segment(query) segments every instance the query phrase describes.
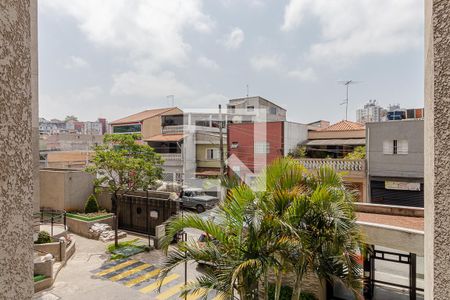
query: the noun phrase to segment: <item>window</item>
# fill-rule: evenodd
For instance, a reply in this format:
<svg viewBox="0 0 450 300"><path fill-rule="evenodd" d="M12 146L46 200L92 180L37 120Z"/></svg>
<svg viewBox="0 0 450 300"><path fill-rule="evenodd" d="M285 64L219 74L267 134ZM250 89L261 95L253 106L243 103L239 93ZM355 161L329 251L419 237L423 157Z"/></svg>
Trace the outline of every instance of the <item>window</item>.
<svg viewBox="0 0 450 300"><path fill-rule="evenodd" d="M247 106L247 112L253 112L254 110L254 106Z"/></svg>
<svg viewBox="0 0 450 300"><path fill-rule="evenodd" d="M218 160L220 155L219 149L217 148L209 148L211 149L206 149L206 159L209 160Z"/></svg>
<svg viewBox="0 0 450 300"><path fill-rule="evenodd" d="M395 154L404 155L408 154L408 141L406 140L385 140L383 143L383 154L391 154L389 155Z"/></svg>
<svg viewBox="0 0 450 300"><path fill-rule="evenodd" d="M131 125L127 125L113 126L113 133L130 133L141 132L141 124L133 124Z"/></svg>
<svg viewBox="0 0 450 300"><path fill-rule="evenodd" d="M270 151L270 144L265 142L254 143L254 153L257 154L268 154Z"/></svg>
<svg viewBox="0 0 450 300"><path fill-rule="evenodd" d="M235 111L235 106L233 105L229 105L228 107L229 113L234 113Z"/></svg>
<svg viewBox="0 0 450 300"><path fill-rule="evenodd" d="M275 107L270 107L269 110L270 114L274 114L273 115L277 114L277 108Z"/></svg>
<svg viewBox="0 0 450 300"><path fill-rule="evenodd" d="M238 148L239 144L238 142L232 142L231 147L233 149L234 149Z"/></svg>

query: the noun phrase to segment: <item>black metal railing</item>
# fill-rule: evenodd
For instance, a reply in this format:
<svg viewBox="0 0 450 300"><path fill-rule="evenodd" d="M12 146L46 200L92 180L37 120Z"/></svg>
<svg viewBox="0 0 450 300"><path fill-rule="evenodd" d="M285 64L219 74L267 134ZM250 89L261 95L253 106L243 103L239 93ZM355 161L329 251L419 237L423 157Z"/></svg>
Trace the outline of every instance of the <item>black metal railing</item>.
<svg viewBox="0 0 450 300"><path fill-rule="evenodd" d="M64 230L67 230L66 215L66 211L62 210L45 209L41 209L40 212L34 213L33 217L34 221L34 225L37 226L47 224L51 225L50 226L50 234L53 238L54 234L54 225L62 225L64 226Z"/></svg>

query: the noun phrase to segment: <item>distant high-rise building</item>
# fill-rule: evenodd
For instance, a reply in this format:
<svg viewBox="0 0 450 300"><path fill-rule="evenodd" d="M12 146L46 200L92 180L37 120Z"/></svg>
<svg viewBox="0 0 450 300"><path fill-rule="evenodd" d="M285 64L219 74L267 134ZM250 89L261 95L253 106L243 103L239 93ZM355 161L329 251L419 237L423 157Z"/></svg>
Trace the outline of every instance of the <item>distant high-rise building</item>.
<svg viewBox="0 0 450 300"><path fill-rule="evenodd" d="M98 122L102 123L101 124L101 128L102 130L101 134L106 134L107 132L107 120L104 118L98 118Z"/></svg>
<svg viewBox="0 0 450 300"><path fill-rule="evenodd" d="M361 123L372 122L380 122L386 114L386 110L377 104L376 100L368 100L370 101L366 104L365 104L363 108L359 109L357 109L356 114L356 116L357 122Z"/></svg>
<svg viewBox="0 0 450 300"><path fill-rule="evenodd" d="M390 105L386 116L386 120L392 121L393 120L415 119L422 119L424 116L424 109L422 108L417 108L405 109L400 107L400 105L396 104L394 105Z"/></svg>

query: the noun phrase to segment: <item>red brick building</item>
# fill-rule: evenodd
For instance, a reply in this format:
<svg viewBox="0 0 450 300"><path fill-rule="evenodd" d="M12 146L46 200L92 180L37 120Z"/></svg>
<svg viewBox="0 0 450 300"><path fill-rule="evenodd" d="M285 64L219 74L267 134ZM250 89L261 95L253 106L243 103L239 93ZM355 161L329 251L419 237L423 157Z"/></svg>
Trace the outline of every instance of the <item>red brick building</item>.
<svg viewBox="0 0 450 300"><path fill-rule="evenodd" d="M299 144L307 139L307 125L297 123L282 121L273 121L275 122L229 124L227 130L228 162L229 172L234 172L244 178L247 173L257 173L277 158L285 156Z"/></svg>

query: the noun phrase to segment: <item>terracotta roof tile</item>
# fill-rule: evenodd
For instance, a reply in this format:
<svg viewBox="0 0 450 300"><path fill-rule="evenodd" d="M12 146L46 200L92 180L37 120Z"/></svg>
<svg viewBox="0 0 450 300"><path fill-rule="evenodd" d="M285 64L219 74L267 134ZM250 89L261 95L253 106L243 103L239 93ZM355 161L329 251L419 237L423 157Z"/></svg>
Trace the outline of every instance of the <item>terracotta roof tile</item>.
<svg viewBox="0 0 450 300"><path fill-rule="evenodd" d="M153 109L147 110L128 116L114 121L109 124L113 125L120 124L135 123L140 122L144 120L158 115L169 111L173 109L176 109L176 107L169 107L171 108L167 108Z"/></svg>
<svg viewBox="0 0 450 300"><path fill-rule="evenodd" d="M349 120L344 120L329 126L325 128L320 130L321 131L345 131L360 130L364 130L365 127L364 124L356 122L348 121Z"/></svg>

